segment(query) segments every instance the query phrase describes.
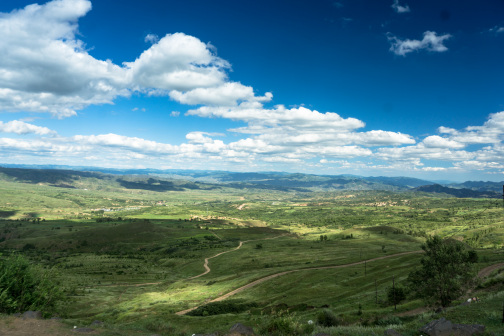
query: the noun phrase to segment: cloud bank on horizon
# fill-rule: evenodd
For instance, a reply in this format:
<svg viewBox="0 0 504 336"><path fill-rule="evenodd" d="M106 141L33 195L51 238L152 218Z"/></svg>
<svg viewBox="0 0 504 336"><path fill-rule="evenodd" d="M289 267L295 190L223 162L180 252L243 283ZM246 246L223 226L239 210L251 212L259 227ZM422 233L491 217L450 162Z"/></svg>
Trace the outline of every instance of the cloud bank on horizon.
<svg viewBox="0 0 504 336"><path fill-rule="evenodd" d="M322 112L302 106L289 107L279 104L272 106L273 94L269 92L258 94L252 87L229 79L231 64L226 60L218 57L213 46L195 37L180 32L166 34L163 38L149 33L144 40L152 44L134 60L120 64L91 56L85 42L79 38L79 21L93 8L90 0L53 0L42 5L34 4L0 15L0 111L6 116L29 112L32 119L0 121L0 162L95 165L112 167L205 168L236 170L304 170L329 173L325 168L332 168L334 173L363 172L381 174L407 175L416 172L443 172L450 173L478 171L500 176L504 171L504 112L489 113L483 125L470 125L463 129L454 129L447 125L437 125L436 135L411 135L391 130L366 130L365 121L331 112ZM145 99L163 98L189 108L180 118L194 117L233 121L241 126L227 129L226 134L209 130L193 129L178 143L168 143L112 133L62 136L55 130L33 124L37 118L48 116L60 119L72 118L91 106L114 103L117 99L129 99L133 97ZM390 33L384 38L384 49L388 48L391 55L407 57L412 53L428 52L432 54L448 52L451 34L425 30L422 39L401 39ZM396 0L391 4L394 11L403 16L410 12L409 5L402 5ZM167 111L167 115L178 116L178 111ZM225 141L228 136L235 140Z"/></svg>

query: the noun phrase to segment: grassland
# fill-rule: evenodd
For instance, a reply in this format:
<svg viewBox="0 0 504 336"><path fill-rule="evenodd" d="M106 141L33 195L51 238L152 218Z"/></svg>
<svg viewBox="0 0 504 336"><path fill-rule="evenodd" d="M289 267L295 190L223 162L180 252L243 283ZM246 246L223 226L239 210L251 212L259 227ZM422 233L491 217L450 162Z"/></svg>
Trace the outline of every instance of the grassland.
<svg viewBox="0 0 504 336"><path fill-rule="evenodd" d="M0 251L6 255L15 251L25 254L34 262L59 269L60 278L69 289L71 299L61 312L66 322L73 325L85 325L96 319L106 322L99 330L102 335L138 335L152 333L167 335L188 335L228 330L233 323L240 322L252 326L259 332L275 319L303 325L310 320L316 321L321 311L328 309L338 316L340 327L313 326L313 332L326 332L332 335L348 335L379 334L392 325L405 335L415 335L416 330L429 319L445 316L457 323L483 323L495 335L502 335L499 319L503 294L503 272L496 271L481 283L476 293L484 300L479 306L456 306L440 315L425 314L411 317L407 312L425 306L420 300L409 298L395 308L387 302L386 294L393 280L403 286L409 272L419 265L420 254L395 255L400 253L418 251L426 236L434 234L462 241L479 252L478 269L504 261L504 209L495 199L459 199L445 196L406 192L360 191L316 192L291 192L238 189L224 187L157 191L131 188L130 183L121 185L97 178L79 188L64 188L43 184L27 184L9 180L0 180ZM235 294L223 302L228 304L228 312L213 315L209 311L203 316L177 315L179 311L202 305L250 282L282 272L288 272ZM227 251L209 261L210 273L194 278L204 272L204 259ZM384 256L388 258L337 268L315 269L361 262Z"/></svg>

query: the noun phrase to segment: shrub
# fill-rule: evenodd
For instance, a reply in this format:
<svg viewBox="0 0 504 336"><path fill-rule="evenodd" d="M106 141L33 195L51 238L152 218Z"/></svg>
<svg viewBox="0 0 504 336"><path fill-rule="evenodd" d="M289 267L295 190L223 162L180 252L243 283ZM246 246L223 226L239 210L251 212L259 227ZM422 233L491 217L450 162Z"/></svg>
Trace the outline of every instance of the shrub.
<svg viewBox="0 0 504 336"><path fill-rule="evenodd" d="M387 292L387 296L389 304L393 305L396 304L400 304L405 298L406 300L406 294L405 289L399 286L394 286L396 287L390 287Z"/></svg>
<svg viewBox="0 0 504 336"><path fill-rule="evenodd" d="M322 326L327 327L337 326L341 323L338 322L340 322L338 318L332 311L328 309L323 309L317 316L317 323Z"/></svg>
<svg viewBox="0 0 504 336"><path fill-rule="evenodd" d="M277 336L293 336L310 335L314 330L314 325L307 323L302 323L298 321L290 314L284 312L274 313L271 319L267 320L264 324L260 326L260 335Z"/></svg>
<svg viewBox="0 0 504 336"><path fill-rule="evenodd" d="M53 270L45 270L38 266L31 264L24 256L15 254L17 255L12 255L1 261L0 266L0 313L6 313L8 314L30 310L37 310L42 311L46 314L55 313L58 302L62 299L64 295L63 291L55 279L55 275Z"/></svg>
<svg viewBox="0 0 504 336"><path fill-rule="evenodd" d="M249 303L243 302L239 300L228 300L226 301L216 302L212 302L198 308L188 313L187 315L196 316L203 316L224 314L231 313L235 314L243 312L258 306L256 302Z"/></svg>

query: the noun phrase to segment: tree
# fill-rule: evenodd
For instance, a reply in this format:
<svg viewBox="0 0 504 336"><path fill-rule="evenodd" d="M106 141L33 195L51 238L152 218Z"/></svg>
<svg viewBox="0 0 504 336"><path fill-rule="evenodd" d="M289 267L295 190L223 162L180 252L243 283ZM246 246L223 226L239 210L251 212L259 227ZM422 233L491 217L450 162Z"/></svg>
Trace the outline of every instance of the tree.
<svg viewBox="0 0 504 336"><path fill-rule="evenodd" d="M477 253L473 250L468 250L463 243L453 240L443 240L438 236L434 236L427 239L426 243L421 246L425 253L421 260L421 268L416 270L409 274L408 279L411 290L428 303L432 305L440 305L444 307L448 306L452 301L464 293L468 287L472 285L476 274L473 265L477 260Z"/></svg>

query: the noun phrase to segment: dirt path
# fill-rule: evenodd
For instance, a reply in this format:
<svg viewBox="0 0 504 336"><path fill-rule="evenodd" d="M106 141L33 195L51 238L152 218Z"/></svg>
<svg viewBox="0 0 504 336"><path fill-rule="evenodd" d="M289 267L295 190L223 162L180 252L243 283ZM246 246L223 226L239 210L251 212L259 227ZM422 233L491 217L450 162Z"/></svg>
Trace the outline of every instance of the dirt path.
<svg viewBox="0 0 504 336"><path fill-rule="evenodd" d="M241 248L243 244L249 242L254 241L267 240L276 239L288 235L287 233L274 237L258 239L253 240L241 241L237 247L233 249L219 253L215 255L204 260L204 265L205 271L199 275L188 278L187 280L195 279L207 274L211 271L209 264L209 260L219 256L223 254L235 251ZM137 287L151 285L157 285L163 282L155 282L153 283L127 284L104 285L100 287ZM120 300L127 289L123 290L117 299ZM220 239L222 238L216 236Z"/></svg>
<svg viewBox="0 0 504 336"><path fill-rule="evenodd" d="M497 264L491 265L487 267L484 268L478 272L478 276L483 279L484 278L488 276L494 271L501 268L504 268L504 263L499 263Z"/></svg>
<svg viewBox="0 0 504 336"><path fill-rule="evenodd" d="M306 268L298 269L281 272L277 273L261 278L221 296L212 300L211 300L206 303L223 301L231 296L250 288L256 285L277 277L287 274L300 271L314 270L327 269L332 269L343 268L363 264L369 262L380 260L388 258L417 253L423 253L423 251L419 251L405 252L392 255L378 257L367 260L346 264L333 266L329 266ZM200 306L198 306L175 313L178 315L184 315L191 311L196 310Z"/></svg>
<svg viewBox="0 0 504 336"><path fill-rule="evenodd" d="M241 248L244 243L255 241L266 240L276 239L284 236L288 234L283 234L278 236L274 237L259 239L254 240L240 241L239 245L235 248L230 250L219 253L211 257L207 258L205 258L204 265L205 271L199 275L188 278L187 280L198 278L209 273L211 270L209 266L209 260L219 256L223 254L235 251Z"/></svg>
<svg viewBox="0 0 504 336"><path fill-rule="evenodd" d="M231 250L225 251L217 254L211 257L207 258L205 258L203 267L204 265L205 270L204 272L198 275L188 278L188 280L189 280L201 277L201 276L205 275L211 271L210 267L208 266L209 260L217 257L223 254L227 253L240 249L244 242L240 241L239 246Z"/></svg>

